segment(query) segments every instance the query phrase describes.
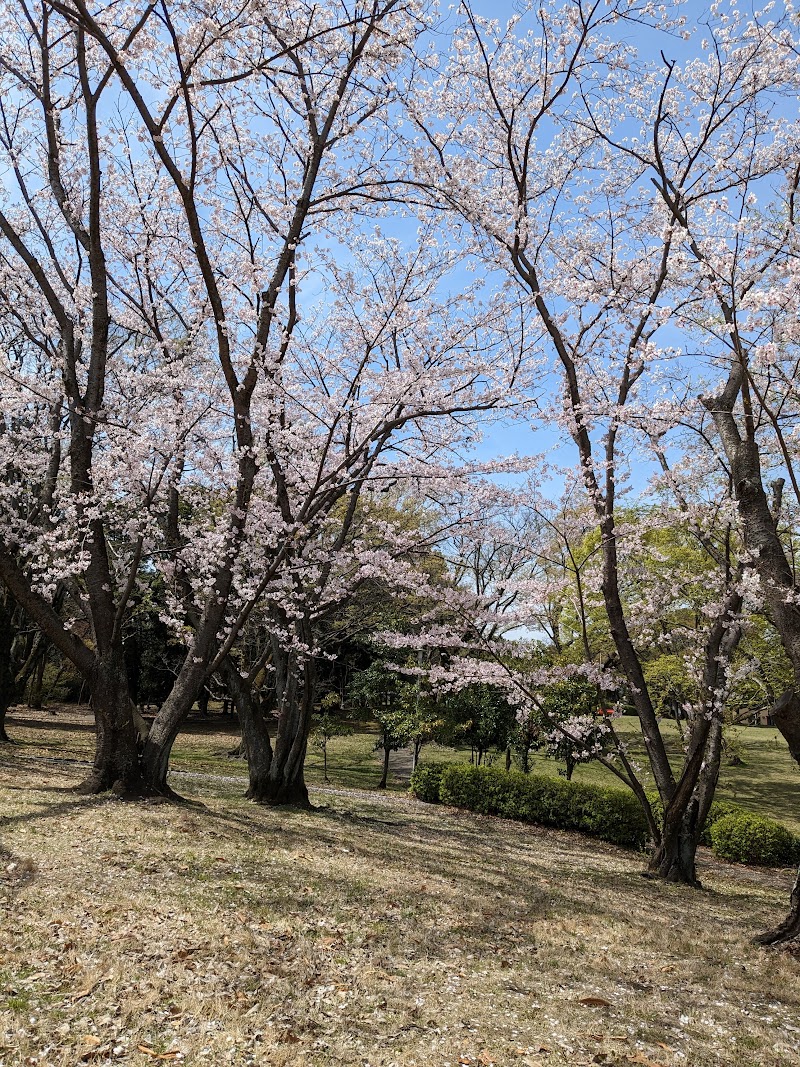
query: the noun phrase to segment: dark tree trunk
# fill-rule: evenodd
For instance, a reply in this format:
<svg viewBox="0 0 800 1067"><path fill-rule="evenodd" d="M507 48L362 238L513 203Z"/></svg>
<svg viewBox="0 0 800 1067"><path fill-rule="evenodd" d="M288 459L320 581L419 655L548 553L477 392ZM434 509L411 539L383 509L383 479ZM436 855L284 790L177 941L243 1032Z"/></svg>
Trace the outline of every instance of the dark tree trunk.
<svg viewBox="0 0 800 1067"><path fill-rule="evenodd" d="M699 886L696 869L696 853L702 830L714 793L718 776L722 737L721 711L718 694L723 691L727 675L727 666L743 633L737 618L742 605L740 593L733 591L727 595L724 611L715 620L705 645L703 684L704 702L701 712L693 722L685 761L680 778L665 808L661 838L648 866L648 874L670 881Z"/></svg>
<svg viewBox="0 0 800 1067"><path fill-rule="evenodd" d="M254 693L250 680L241 676L235 664L230 659L226 659L221 666L220 672L237 710L242 730L242 746L248 762L249 777L248 798L257 799L263 789L267 787L272 760L272 749L264 706L258 694Z"/></svg>
<svg viewBox="0 0 800 1067"><path fill-rule="evenodd" d="M391 749L384 742L383 751L383 758L382 775L378 787L380 789L387 789Z"/></svg>
<svg viewBox="0 0 800 1067"><path fill-rule="evenodd" d="M412 759L412 773L416 770L419 760L420 753L424 742L416 741L413 742Z"/></svg>
<svg viewBox="0 0 800 1067"><path fill-rule="evenodd" d="M660 877L667 881L694 886L699 886L696 869L696 854L699 837L697 817L699 805L694 797L682 813L674 808L675 814L683 816L677 821L670 821L668 808L665 818L665 824L661 839L651 859L647 869L648 875Z"/></svg>
<svg viewBox="0 0 800 1067"><path fill-rule="evenodd" d="M93 794L111 790L123 796L141 796L147 791L140 772L139 737L134 719L134 709L128 689L122 647L114 649L99 660L90 685L96 732L96 749L93 769L89 777L77 788L80 793Z"/></svg>
<svg viewBox="0 0 800 1067"><path fill-rule="evenodd" d="M510 745L506 747L505 756L505 769L507 773L510 772L512 765L512 753Z"/></svg>
<svg viewBox="0 0 800 1067"><path fill-rule="evenodd" d="M793 669L794 686L781 697L773 712L774 722L786 740L793 758L800 764L800 662L800 606L797 602L794 572L779 534L778 523L781 505L771 508L764 486L762 465L750 405L746 360L742 351L741 358L733 365L726 386L719 395L703 401L713 418L731 469L734 492L743 527L745 547L751 552L755 567L761 579L770 615ZM759 944L772 945L800 939L800 872L791 893L789 914L780 926L756 939ZM741 395L745 412L743 435L733 410Z"/></svg>
<svg viewBox="0 0 800 1067"><path fill-rule="evenodd" d="M785 693L776 704L773 713L774 722L787 742L791 754L797 763L800 764L800 701L794 689ZM789 912L784 921L776 928L757 937L754 942L765 946L796 942L800 945L800 868L797 874L790 896Z"/></svg>
<svg viewBox="0 0 800 1067"><path fill-rule="evenodd" d="M8 708L15 699L15 677L11 659L12 655L13 633L11 612L8 608L7 597L0 595L0 742L7 744L10 740L5 729L5 721Z"/></svg>
<svg viewBox="0 0 800 1067"><path fill-rule="evenodd" d="M256 790L249 791L250 798L263 804L311 807L304 778L304 764L313 708L315 685L314 659L310 653L287 653L277 647L277 641L273 651L273 663L276 674L276 695L278 703L278 719L276 736L268 772ZM307 649L313 643L308 625L299 625L298 636Z"/></svg>
<svg viewBox="0 0 800 1067"><path fill-rule="evenodd" d="M46 654L42 654L37 663L36 668L31 678L30 683L28 701L28 707L37 710L41 710L43 706L43 685L44 673L46 665Z"/></svg>
<svg viewBox="0 0 800 1067"><path fill-rule="evenodd" d="M800 944L800 868L797 874L790 897L790 910L786 918L778 927L755 938L755 943L765 946L783 944L796 941Z"/></svg>

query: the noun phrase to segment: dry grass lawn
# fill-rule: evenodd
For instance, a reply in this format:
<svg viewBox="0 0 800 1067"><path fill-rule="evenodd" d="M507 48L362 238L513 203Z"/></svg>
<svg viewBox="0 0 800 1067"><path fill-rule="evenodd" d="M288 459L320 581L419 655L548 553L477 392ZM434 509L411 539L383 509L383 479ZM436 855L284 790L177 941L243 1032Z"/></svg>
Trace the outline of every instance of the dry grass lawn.
<svg viewBox="0 0 800 1067"><path fill-rule="evenodd" d="M240 783L195 772L174 781L197 805L127 804L108 798L79 798L71 792L81 768L18 758L19 749L0 753L0 1065L217 1065L405 1067L567 1065L767 1067L800 1063L800 959L789 954L752 949L747 939L784 914L791 872L761 872L719 864L703 854L703 894L642 880L640 857L588 839L421 804L404 796L314 790L315 813L261 809L242 800Z"/></svg>

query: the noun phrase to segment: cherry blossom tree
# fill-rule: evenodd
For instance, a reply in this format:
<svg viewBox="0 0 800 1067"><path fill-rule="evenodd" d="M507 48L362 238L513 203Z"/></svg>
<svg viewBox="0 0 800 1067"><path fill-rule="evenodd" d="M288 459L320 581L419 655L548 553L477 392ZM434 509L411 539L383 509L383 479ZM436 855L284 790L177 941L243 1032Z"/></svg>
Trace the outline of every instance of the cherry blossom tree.
<svg viewBox="0 0 800 1067"><path fill-rule="evenodd" d="M796 761L800 758L800 617L793 541L800 493L796 469L798 423L797 390L797 259L798 125L785 114L785 99L796 99L800 78L797 17L787 5L755 14L734 12L702 27L701 57L684 66L668 59L650 86L651 106L643 139L625 149L650 179L668 213L670 229L683 246L691 269L682 292L681 325L697 346L713 383L702 393L702 408L693 419L693 429L728 478L757 587L753 591L779 635L794 675L793 683L778 698L771 713ZM775 943L800 937L800 875L786 921L760 940ZM692 122L679 126L675 115L689 112ZM787 481L791 488L791 500L783 501ZM605 138L612 140L607 128L597 122Z"/></svg>
<svg viewBox="0 0 800 1067"><path fill-rule="evenodd" d="M666 811L649 870L669 879L696 882L694 855L716 776L704 772L708 747L720 717L730 656L738 638L743 593L741 568L729 568L718 546L704 539L719 564L720 577L705 639L700 695L681 772L674 773L647 684L621 588L621 544L628 531L620 521L620 500L632 462L652 462L652 445L678 426L692 398L690 367L669 342L667 327L693 266L691 251L675 232L673 213L645 178L639 160L625 149L641 118L650 120L655 108L650 87L664 75L660 54L640 56L619 30L628 21L657 19L665 38L680 40L685 20L680 14L670 23L646 5L574 3L526 10L533 27L527 31L521 15L505 26L476 17L466 3L449 62L410 102L416 130L413 181L446 211L457 213L475 232L473 255L518 287L555 360L549 417L561 426L576 448L581 477L600 537L602 598L618 660L638 715L651 769ZM671 124L679 141L683 124L676 118ZM711 174L713 166L704 156L699 165ZM598 114L615 130L609 135Z"/></svg>
<svg viewBox="0 0 800 1067"><path fill-rule="evenodd" d="M339 499L354 498L390 448L393 468L446 452L471 412L493 407L509 390L515 367L495 354L491 308L477 318L449 295L443 279L457 259L428 229L412 248L382 238L372 215L387 216L374 194L396 165L393 107L404 62L427 20L417 0L373 0L323 7L300 1L265 6L252 0L228 15L195 0L92 7L81 0L36 4L15 0L0 15L0 144L8 174L0 211L0 248L4 313L19 329L20 347L2 355L4 413L41 411L24 429L1 435L2 460L39 478L57 453L56 492L47 511L31 522L19 482L4 485L0 577L24 610L88 680L97 724L97 757L85 790L169 791L166 780L171 743L206 678L227 657L250 610L268 593L281 602L280 638L293 649L291 727L276 740L268 800L296 799L305 744L313 650L301 575L321 569L319 531ZM124 617L143 571L160 571L170 594L166 615L188 649L173 688L145 736L130 699L122 649ZM84 640L54 613L49 600L59 580L68 584L90 624L91 641ZM54 433L45 432L54 411L60 416Z"/></svg>

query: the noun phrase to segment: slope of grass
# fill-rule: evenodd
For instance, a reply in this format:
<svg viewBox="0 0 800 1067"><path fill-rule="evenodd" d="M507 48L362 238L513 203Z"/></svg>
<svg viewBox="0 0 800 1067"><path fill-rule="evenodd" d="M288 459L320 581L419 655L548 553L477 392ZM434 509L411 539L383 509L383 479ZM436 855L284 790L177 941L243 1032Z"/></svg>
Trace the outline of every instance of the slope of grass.
<svg viewBox="0 0 800 1067"><path fill-rule="evenodd" d="M155 1064L393 1067L555 1067L580 1064L745 1067L800 1064L800 961L789 955L750 948L748 938L784 914L791 874L727 867L703 854L704 893L643 880L640 857L580 837L427 806L400 795L312 791L312 800L326 807L311 813L257 808L240 800L237 782L195 770L176 774L177 785L204 805L131 804L71 794L80 767L19 761L19 752L2 752L0 768L0 1065Z"/></svg>

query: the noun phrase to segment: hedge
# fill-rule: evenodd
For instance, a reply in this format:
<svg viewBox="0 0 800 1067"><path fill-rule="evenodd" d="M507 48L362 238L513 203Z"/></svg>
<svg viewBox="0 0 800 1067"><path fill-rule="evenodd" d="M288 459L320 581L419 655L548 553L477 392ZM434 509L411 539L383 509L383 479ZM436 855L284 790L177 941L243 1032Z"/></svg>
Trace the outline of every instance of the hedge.
<svg viewBox="0 0 800 1067"><path fill-rule="evenodd" d="M418 765L411 778L410 790L419 799L434 803L438 802L478 812L560 829L581 831L620 846L643 849L649 838L647 822L638 801L627 791L489 767L437 762ZM752 813L729 801L713 801L701 839L721 858L738 862L770 866L787 866L800 860L800 841L782 824ZM649 797L657 818L663 818L663 807L657 794Z"/></svg>
<svg viewBox="0 0 800 1067"><path fill-rule="evenodd" d="M411 780L411 791L420 799L469 809L483 814L494 815L561 829L582 831L618 845L639 849L644 847L648 838L648 827L642 810L633 796L621 790L571 782L561 779L469 765L428 763L416 769Z"/></svg>
<svg viewBox="0 0 800 1067"><path fill-rule="evenodd" d="M800 857L800 841L783 825L775 821L753 813L742 811L725 815L713 823L710 831L713 850L720 857L730 861L754 865L780 867L793 865Z"/></svg>
<svg viewBox="0 0 800 1067"><path fill-rule="evenodd" d="M423 764L418 764L412 774L410 781L410 791L419 799L431 803L438 803L441 777L448 764L439 762L428 762Z"/></svg>

